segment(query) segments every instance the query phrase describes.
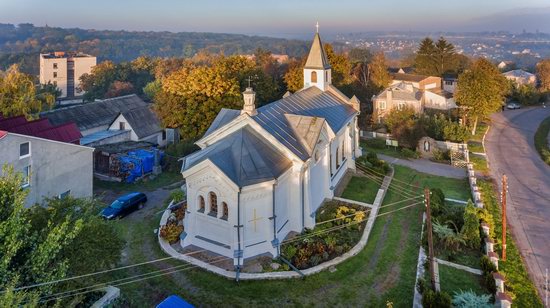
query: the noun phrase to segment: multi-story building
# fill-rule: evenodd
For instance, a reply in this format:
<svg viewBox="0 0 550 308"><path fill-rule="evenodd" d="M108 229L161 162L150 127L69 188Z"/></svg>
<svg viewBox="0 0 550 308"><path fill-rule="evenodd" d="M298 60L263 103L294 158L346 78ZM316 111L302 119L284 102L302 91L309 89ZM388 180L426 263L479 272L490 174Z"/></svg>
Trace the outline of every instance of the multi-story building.
<svg viewBox="0 0 550 308"><path fill-rule="evenodd" d="M49 82L56 85L62 91L60 98L83 96L84 92L80 86L80 78L83 74L90 73L92 69L96 64L96 57L81 53L57 52L40 54L40 84L46 84Z"/></svg>

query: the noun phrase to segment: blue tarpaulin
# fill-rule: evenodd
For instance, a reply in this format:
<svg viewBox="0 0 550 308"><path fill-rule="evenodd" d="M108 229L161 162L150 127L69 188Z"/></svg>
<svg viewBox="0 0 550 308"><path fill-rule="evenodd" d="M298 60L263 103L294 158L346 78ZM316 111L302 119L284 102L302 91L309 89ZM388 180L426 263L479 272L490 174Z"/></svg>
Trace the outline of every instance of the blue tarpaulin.
<svg viewBox="0 0 550 308"><path fill-rule="evenodd" d="M127 174L125 181L128 183L133 183L135 179L153 171L153 169L155 162L155 149L147 150L141 149L129 152L128 151L127 155L122 155L118 156L120 163L120 168L123 174ZM159 152L161 160L164 156L164 153L161 151Z"/></svg>
<svg viewBox="0 0 550 308"><path fill-rule="evenodd" d="M176 295L171 295L163 301L157 305L157 308L194 308L194 306L187 302L183 299Z"/></svg>

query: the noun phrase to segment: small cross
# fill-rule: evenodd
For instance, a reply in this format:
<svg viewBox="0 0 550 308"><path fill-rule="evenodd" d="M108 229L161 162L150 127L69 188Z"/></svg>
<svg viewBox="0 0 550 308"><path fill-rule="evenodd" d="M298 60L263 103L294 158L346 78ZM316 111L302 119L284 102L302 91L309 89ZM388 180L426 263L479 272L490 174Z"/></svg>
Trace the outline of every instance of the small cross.
<svg viewBox="0 0 550 308"><path fill-rule="evenodd" d="M250 89L251 86L252 76L250 76L246 79L248 82L248 86Z"/></svg>
<svg viewBox="0 0 550 308"><path fill-rule="evenodd" d="M319 33L319 23L317 20L316 27L316 33Z"/></svg>
<svg viewBox="0 0 550 308"><path fill-rule="evenodd" d="M247 222L250 222L254 223L254 232L257 232L257 221L263 219L262 217L257 217L256 213L256 209L253 210L253 216L255 217Z"/></svg>

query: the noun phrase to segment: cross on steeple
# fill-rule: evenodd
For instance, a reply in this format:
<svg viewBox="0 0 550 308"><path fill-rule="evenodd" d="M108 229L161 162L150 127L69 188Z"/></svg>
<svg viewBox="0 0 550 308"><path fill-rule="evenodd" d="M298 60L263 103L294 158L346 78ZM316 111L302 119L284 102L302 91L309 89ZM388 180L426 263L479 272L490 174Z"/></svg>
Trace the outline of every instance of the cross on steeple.
<svg viewBox="0 0 550 308"><path fill-rule="evenodd" d="M317 20L316 27L316 33L319 33L319 23Z"/></svg>

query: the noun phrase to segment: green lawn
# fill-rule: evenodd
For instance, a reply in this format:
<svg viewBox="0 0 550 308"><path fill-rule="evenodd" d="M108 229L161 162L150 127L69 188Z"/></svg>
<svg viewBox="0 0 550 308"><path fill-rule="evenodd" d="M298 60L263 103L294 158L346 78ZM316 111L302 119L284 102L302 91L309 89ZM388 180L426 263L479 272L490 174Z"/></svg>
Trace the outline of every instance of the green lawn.
<svg viewBox="0 0 550 308"><path fill-rule="evenodd" d="M499 261L499 271L504 273L506 280L506 290L516 296L513 305L519 307L543 307L541 299L538 295L535 287L529 277L518 249L509 232L507 234L507 261ZM493 215L495 226L494 230L496 239L495 250L499 255L502 255L501 250L502 227L501 220L501 214L499 200L496 195L492 183L484 180L478 180L478 185L480 189L485 208Z"/></svg>
<svg viewBox="0 0 550 308"><path fill-rule="evenodd" d="M471 152L481 153L485 153L482 143L477 141L468 141L468 150Z"/></svg>
<svg viewBox="0 0 550 308"><path fill-rule="evenodd" d="M479 173L485 174L489 172L489 169L487 165L487 161L485 157L479 155L471 154L470 155L470 161L473 165L476 172L481 172Z"/></svg>
<svg viewBox="0 0 550 308"><path fill-rule="evenodd" d="M358 255L337 266L337 271L333 273L327 271L307 277L303 280L243 281L238 283L198 269L188 270L177 274L145 280L138 283L121 286L123 299L118 304L122 306L154 306L166 296L177 294L196 305L209 307L214 306L234 307L251 306L342 306L385 307L387 301L392 301L395 307L411 307L413 297L423 209L422 204L400 210L399 209L413 202L405 202L380 209L380 214L391 213L377 218L366 246ZM136 263L167 256L160 251L153 229L157 228L161 213L156 210L138 223L124 219L116 222L122 234L127 238L127 263ZM468 187L465 181L432 176L420 173L405 167L395 167L395 179L421 188L415 189L403 183L388 191L384 204L389 204L404 199L401 193L406 192L421 195L423 186L437 187L442 188L446 195L457 198L465 198L468 194ZM114 279L158 270L160 266L166 267L183 264L176 261L157 263L119 272L103 279ZM368 194L357 191L363 186L366 190L374 189L367 178L355 178L343 195L355 197L369 203Z"/></svg>
<svg viewBox="0 0 550 308"><path fill-rule="evenodd" d="M489 291L485 289L482 285L482 276L473 274L468 272L445 265L439 264L439 273L441 290L447 292L451 297L455 295L455 292L466 291L473 290L477 295L485 294L489 294Z"/></svg>
<svg viewBox="0 0 550 308"><path fill-rule="evenodd" d="M362 140L360 143L362 148L367 151L376 153L377 154L382 154L398 158L407 159L401 152L400 149L392 146L383 146L385 147L373 146L371 145L369 140Z"/></svg>
<svg viewBox="0 0 550 308"><path fill-rule="evenodd" d="M182 177L180 173L176 172L163 172L154 179L152 180L142 180L132 183L116 182L104 181L94 178L94 187L96 188L112 190L120 192L121 191L131 191L135 190L144 191L152 191L165 186L182 181Z"/></svg>
<svg viewBox="0 0 550 308"><path fill-rule="evenodd" d="M535 146L542 160L546 162L550 166L550 149L548 143L548 137L550 130L550 117L545 119L538 128L535 134L534 138Z"/></svg>
<svg viewBox="0 0 550 308"><path fill-rule="evenodd" d="M476 141L480 143L482 142L483 137L489 126L487 123L483 122L482 122L480 123L479 123L476 129L476 134L470 138L470 141Z"/></svg>
<svg viewBox="0 0 550 308"><path fill-rule="evenodd" d="M343 192L342 197L343 198L364 202L371 204L374 202L377 193L381 185L375 181L370 180L360 177L353 177L348 184L345 191ZM382 181L382 178L379 179Z"/></svg>

